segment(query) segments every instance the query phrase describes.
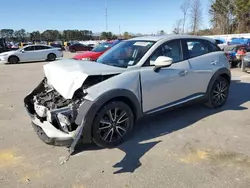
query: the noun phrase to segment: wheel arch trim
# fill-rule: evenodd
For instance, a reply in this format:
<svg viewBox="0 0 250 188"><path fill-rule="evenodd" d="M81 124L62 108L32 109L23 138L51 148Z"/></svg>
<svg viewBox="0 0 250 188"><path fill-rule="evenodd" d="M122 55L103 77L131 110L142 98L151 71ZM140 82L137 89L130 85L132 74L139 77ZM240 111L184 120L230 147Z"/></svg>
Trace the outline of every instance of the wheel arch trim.
<svg viewBox="0 0 250 188"><path fill-rule="evenodd" d="M221 68L219 69L215 72L210 80L207 88L206 94L208 97L208 95L211 90L213 85L217 78L225 74L228 76L229 76L230 80L229 83L230 85L231 79L231 73L229 69L225 68Z"/></svg>
<svg viewBox="0 0 250 188"><path fill-rule="evenodd" d="M81 133L83 142L85 143L87 142L91 142L92 140L92 123L94 119L96 114L101 107L110 101L111 101L117 98L117 99L123 97L131 101L132 105L132 110L136 119L134 120L138 120L143 115L141 109L141 105L138 98L136 96L133 92L126 89L115 89L104 93L99 97L95 100L89 109L84 116L83 123L83 129Z"/></svg>

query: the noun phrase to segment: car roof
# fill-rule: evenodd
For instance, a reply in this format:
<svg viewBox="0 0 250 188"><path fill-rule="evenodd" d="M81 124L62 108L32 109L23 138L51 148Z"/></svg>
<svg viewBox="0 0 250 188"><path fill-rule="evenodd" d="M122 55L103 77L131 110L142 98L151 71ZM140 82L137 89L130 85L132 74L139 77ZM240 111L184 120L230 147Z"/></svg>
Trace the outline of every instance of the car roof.
<svg viewBox="0 0 250 188"><path fill-rule="evenodd" d="M206 37L190 35L186 35L174 34L170 34L166 35L160 35L150 36L136 37L128 40L134 40L149 41L153 41L157 42L157 41L169 39L169 40L178 39L185 39L183 38L188 39L188 38L193 39L205 39L213 42L216 40L211 38Z"/></svg>
<svg viewBox="0 0 250 188"><path fill-rule="evenodd" d="M41 46L52 47L52 46L41 44L34 44L30 45L27 45L23 47L36 46Z"/></svg>

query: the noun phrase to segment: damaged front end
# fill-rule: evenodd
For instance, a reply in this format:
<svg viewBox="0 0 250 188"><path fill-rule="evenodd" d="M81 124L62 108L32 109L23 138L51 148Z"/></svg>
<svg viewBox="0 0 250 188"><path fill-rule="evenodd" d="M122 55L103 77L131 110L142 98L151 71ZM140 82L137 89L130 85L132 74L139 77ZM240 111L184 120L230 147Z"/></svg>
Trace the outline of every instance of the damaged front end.
<svg viewBox="0 0 250 188"><path fill-rule="evenodd" d="M86 91L91 91L91 87L125 71L126 69L93 62L80 62L75 60L65 59L66 60L57 61L44 65L44 69L45 77L33 91L24 98L25 107L32 120L32 124L40 139L48 144L59 146L70 146L71 152L81 137L84 143L91 142L91 126L94 117L97 104L95 102L96 98L91 98L91 92L87 93Z"/></svg>
<svg viewBox="0 0 250 188"><path fill-rule="evenodd" d="M110 75L98 75L88 76L80 88L75 91L72 98L68 99L64 98L61 94L50 85L46 77L42 80L36 88L28 95L24 99L25 107L32 120L32 124L39 138L46 143L51 145L60 146L70 146L71 150L73 149L81 137L82 137L85 123L85 119L88 118L87 115L93 104L93 101L90 101L84 98L87 94L86 90L90 87L108 79L118 74L112 74ZM91 135L87 133L90 130L87 130L85 135L84 142L91 142Z"/></svg>
<svg viewBox="0 0 250 188"><path fill-rule="evenodd" d="M79 126L75 122L78 112L78 108L83 102L83 98L85 94L82 88L77 90L74 95L72 99L66 99L61 96L54 88L47 83L47 79L45 77L40 83L29 95L25 97L24 102L27 110L32 119L32 124L38 135L41 140L48 144L60 146L70 146L74 139L77 127Z"/></svg>

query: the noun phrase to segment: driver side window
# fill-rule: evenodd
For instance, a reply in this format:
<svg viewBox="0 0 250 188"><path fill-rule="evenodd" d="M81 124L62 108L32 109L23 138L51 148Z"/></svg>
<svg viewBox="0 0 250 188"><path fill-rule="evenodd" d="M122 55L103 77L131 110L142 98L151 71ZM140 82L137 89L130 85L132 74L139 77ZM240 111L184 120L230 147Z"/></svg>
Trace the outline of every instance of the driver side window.
<svg viewBox="0 0 250 188"><path fill-rule="evenodd" d="M155 51L152 55L149 60L150 65L154 65L156 59L160 56L164 56L169 57L173 59L173 63L176 63L183 60L182 52L181 48L181 44L180 40L172 40L174 41L167 42L163 44L155 50Z"/></svg>

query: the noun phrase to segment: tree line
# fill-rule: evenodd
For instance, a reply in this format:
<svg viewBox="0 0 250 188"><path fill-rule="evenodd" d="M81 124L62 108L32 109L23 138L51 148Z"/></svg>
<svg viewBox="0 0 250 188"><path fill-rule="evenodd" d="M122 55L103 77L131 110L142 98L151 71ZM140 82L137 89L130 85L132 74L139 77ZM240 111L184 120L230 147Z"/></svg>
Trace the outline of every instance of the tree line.
<svg viewBox="0 0 250 188"><path fill-rule="evenodd" d="M210 20L204 20L203 16L204 12L202 9L202 2L204 1L198 0L184 0L184 1L180 8L183 14L183 17L177 20L173 27L173 33L177 34L184 33L199 35L208 35L223 34L246 33L250 32L250 0L211 0L209 7L208 13L210 17ZM211 25L211 28L202 29L202 21L209 21Z"/></svg>
<svg viewBox="0 0 250 188"><path fill-rule="evenodd" d="M215 0L211 5L209 11L210 17L211 15L212 30L214 33L221 34L241 33L245 33L250 32L250 0Z"/></svg>
<svg viewBox="0 0 250 188"><path fill-rule="evenodd" d="M8 41L20 42L31 41L58 41L56 40L65 41L71 41L78 40L82 41L89 40L97 40L104 39L108 40L120 38L124 38L126 39L131 37L131 35L127 32L125 32L121 35L116 35L111 32L103 32L97 35L93 34L93 32L89 30L65 30L61 31L55 30L46 30L42 32L38 31L26 32L25 29L16 30L10 29L1 29L0 32L0 38L4 38Z"/></svg>

